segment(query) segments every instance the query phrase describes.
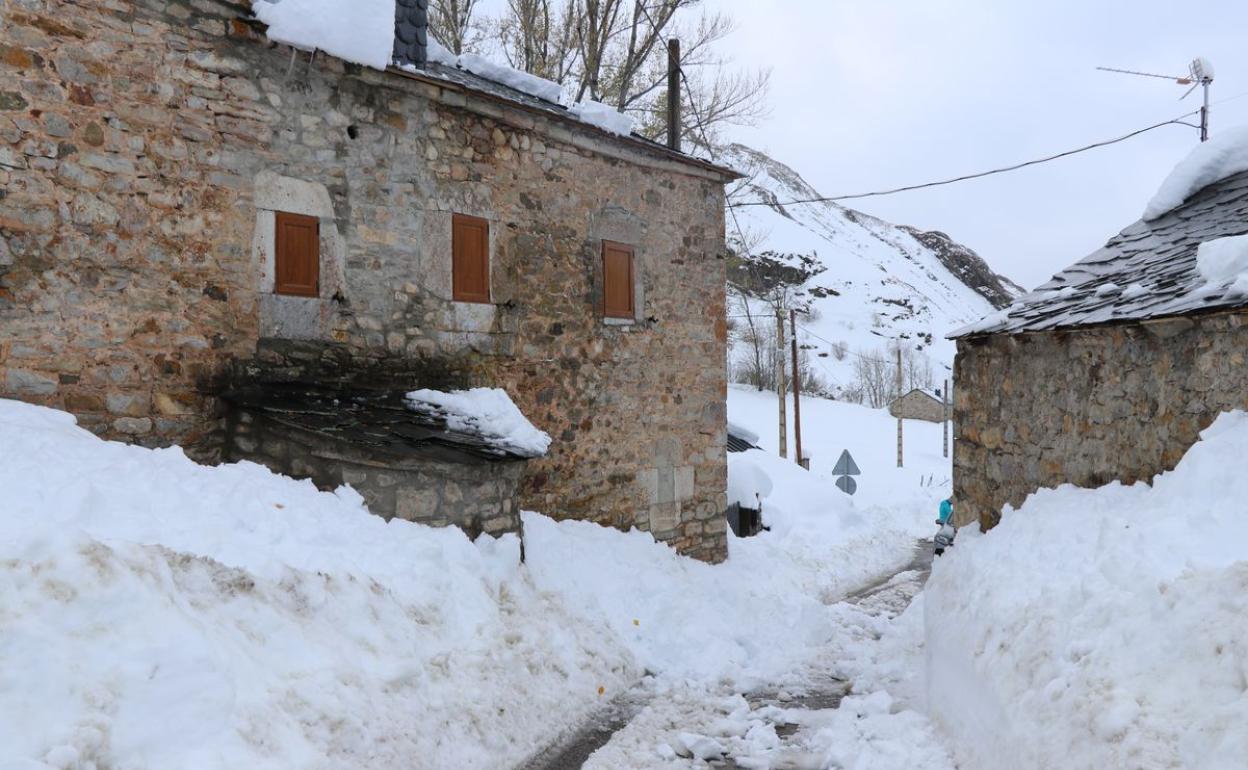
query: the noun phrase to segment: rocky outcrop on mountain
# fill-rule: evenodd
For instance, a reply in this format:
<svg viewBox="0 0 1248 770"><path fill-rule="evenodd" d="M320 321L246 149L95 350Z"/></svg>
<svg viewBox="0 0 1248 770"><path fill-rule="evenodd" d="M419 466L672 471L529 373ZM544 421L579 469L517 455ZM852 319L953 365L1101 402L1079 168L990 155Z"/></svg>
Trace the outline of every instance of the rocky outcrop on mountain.
<svg viewBox="0 0 1248 770"><path fill-rule="evenodd" d="M901 224L900 229L911 234L918 241L930 249L945 266L966 285L989 301L996 309L1006 307L1025 290L1007 278L992 271L985 261L973 250L952 240L947 234L939 231L925 231Z"/></svg>

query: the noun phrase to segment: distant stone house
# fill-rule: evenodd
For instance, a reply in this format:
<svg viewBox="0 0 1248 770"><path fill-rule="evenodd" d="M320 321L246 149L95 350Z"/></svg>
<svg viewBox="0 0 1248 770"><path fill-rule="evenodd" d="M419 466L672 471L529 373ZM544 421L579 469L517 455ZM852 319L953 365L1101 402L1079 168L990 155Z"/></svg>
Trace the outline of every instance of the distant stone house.
<svg viewBox="0 0 1248 770"><path fill-rule="evenodd" d="M528 418L554 438L547 456L469 474L475 484L515 484L494 502L648 531L685 553L713 560L725 556L726 461L723 185L734 173L634 136L618 135L577 120L560 105L456 68L422 60L423 30L412 31L423 2L399 2L402 27L395 54L408 68L382 71L273 44L242 3L219 0L48 1L6 7L0 43L0 394L66 409L97 434L152 446L179 443L205 461L248 455L326 484L373 474L372 493L400 516L439 523L420 499L385 493L389 466L420 453L448 462L483 456L462 440L431 441L425 426L394 423L393 399L405 389L491 386L505 389ZM253 445L280 429L288 440L268 454ZM349 420L345 402L380 411ZM459 501L461 489L446 488L440 500ZM272 396L293 387L298 404ZM329 478L317 466L341 458Z"/></svg>
<svg viewBox="0 0 1248 770"><path fill-rule="evenodd" d="M1105 246L987 320L956 333L954 486L960 523L978 520L985 528L997 523L1003 505L1019 506L1032 491L1067 483L1090 488L1116 480L1131 484L1172 468L1222 410L1248 408L1248 295L1203 274L1197 259L1199 244L1248 232L1248 173L1239 173L1196 191L1177 207L1151 220L1140 220L1112 238Z"/></svg>
<svg viewBox="0 0 1248 770"><path fill-rule="evenodd" d="M891 416L906 419L915 419L933 422L943 422L951 412L951 406L946 404L939 391L925 388L915 388L890 402L888 409Z"/></svg>

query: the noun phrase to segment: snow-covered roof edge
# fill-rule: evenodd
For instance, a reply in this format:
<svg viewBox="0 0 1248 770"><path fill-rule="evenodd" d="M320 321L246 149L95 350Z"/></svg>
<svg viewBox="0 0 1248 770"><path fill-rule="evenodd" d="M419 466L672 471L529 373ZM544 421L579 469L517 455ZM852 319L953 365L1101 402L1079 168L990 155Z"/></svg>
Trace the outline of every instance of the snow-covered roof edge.
<svg viewBox="0 0 1248 770"><path fill-rule="evenodd" d="M1248 168L1201 187L1178 206L1153 220L1138 220L1108 241L1105 246L1056 274L1052 279L1014 301L1009 307L946 335L951 339L999 333L1015 333L1095 326L1118 322L1139 321L1248 306L1248 279L1240 281L1240 271L1215 270L1208 264L1211 247L1205 246L1206 264L1202 270L1201 247L1248 233Z"/></svg>
<svg viewBox="0 0 1248 770"><path fill-rule="evenodd" d="M1195 193L1234 174L1248 170L1248 126L1240 126L1226 130L1199 144L1171 171L1148 204L1141 218L1146 221L1153 220L1178 207Z"/></svg>
<svg viewBox="0 0 1248 770"><path fill-rule="evenodd" d="M405 400L409 409L421 414L445 420L447 429L478 437L500 450L519 457L532 458L544 456L550 447L551 437L534 426L517 407L506 392L499 388L474 388L469 390L445 392L428 389L407 392Z"/></svg>

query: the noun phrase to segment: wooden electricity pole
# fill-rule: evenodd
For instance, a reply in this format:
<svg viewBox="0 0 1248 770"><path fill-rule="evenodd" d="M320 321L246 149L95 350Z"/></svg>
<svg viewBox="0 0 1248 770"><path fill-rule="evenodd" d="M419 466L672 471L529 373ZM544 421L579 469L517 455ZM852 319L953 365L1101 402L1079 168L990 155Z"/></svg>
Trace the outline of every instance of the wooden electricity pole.
<svg viewBox="0 0 1248 770"><path fill-rule="evenodd" d="M796 461L799 466L805 467L802 449L800 406L800 371L798 361L798 351L795 316L797 311L790 309L790 321L794 403L794 426Z"/></svg>
<svg viewBox="0 0 1248 770"><path fill-rule="evenodd" d="M943 456L948 459L949 453L949 431L950 409L949 382L946 378L942 392L942 407L943 411L942 415L943 435L942 443L943 449Z"/></svg>
<svg viewBox="0 0 1248 770"><path fill-rule="evenodd" d="M785 347L784 343L785 335L783 309L777 307L776 312L777 332L776 377L779 411L779 456L787 459L786 383L785 378Z"/></svg>
<svg viewBox="0 0 1248 770"><path fill-rule="evenodd" d="M897 434L897 468L903 467L903 430L902 405L898 403ZM902 356L900 342L898 342L896 353L896 399L900 399L902 394L903 381L902 376Z"/></svg>

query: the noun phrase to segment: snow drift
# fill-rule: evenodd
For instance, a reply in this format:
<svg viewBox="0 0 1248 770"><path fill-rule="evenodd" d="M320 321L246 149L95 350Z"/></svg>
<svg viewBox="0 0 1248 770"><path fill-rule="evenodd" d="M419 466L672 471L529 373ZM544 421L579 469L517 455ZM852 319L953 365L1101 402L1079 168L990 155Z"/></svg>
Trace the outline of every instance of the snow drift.
<svg viewBox="0 0 1248 770"><path fill-rule="evenodd" d="M527 565L521 565L516 537L469 539L457 528L436 529L370 515L353 489L325 492L247 462L210 468L193 463L177 448L154 450L99 440L62 412L0 399L0 636L0 766L3 770L205 768L492 768L513 766L650 670L658 687L682 683L756 683L828 666L820 656L837 632L837 616L827 606L908 556L914 521L856 508L826 480L762 451L748 452L755 484L775 483L765 514L772 531L730 544L730 561L714 566L678 556L648 535L525 514Z"/></svg>
<svg viewBox="0 0 1248 770"><path fill-rule="evenodd" d="M1067 486L1035 493L1016 511L1006 507L1001 523L986 537L963 531L955 548L937 563L925 602L930 712L955 739L963 769L1070 767L1193 768L1219 770L1242 767L1248 752L1248 564L1248 479L1234 460L1248 454L1248 414L1237 412L1220 416L1174 470L1128 488L1116 483L1093 491Z"/></svg>
<svg viewBox="0 0 1248 770"><path fill-rule="evenodd" d="M179 449L151 450L103 441L77 427L69 414L0 400L0 509L0 768L359 768L496 768L517 762L599 701L598 687L612 694L638 674L627 651L602 623L570 615L556 598L538 593L524 575L516 537L468 541L461 531L383 520L367 512L359 495L346 487L330 494L248 463L207 468L189 461Z"/></svg>

